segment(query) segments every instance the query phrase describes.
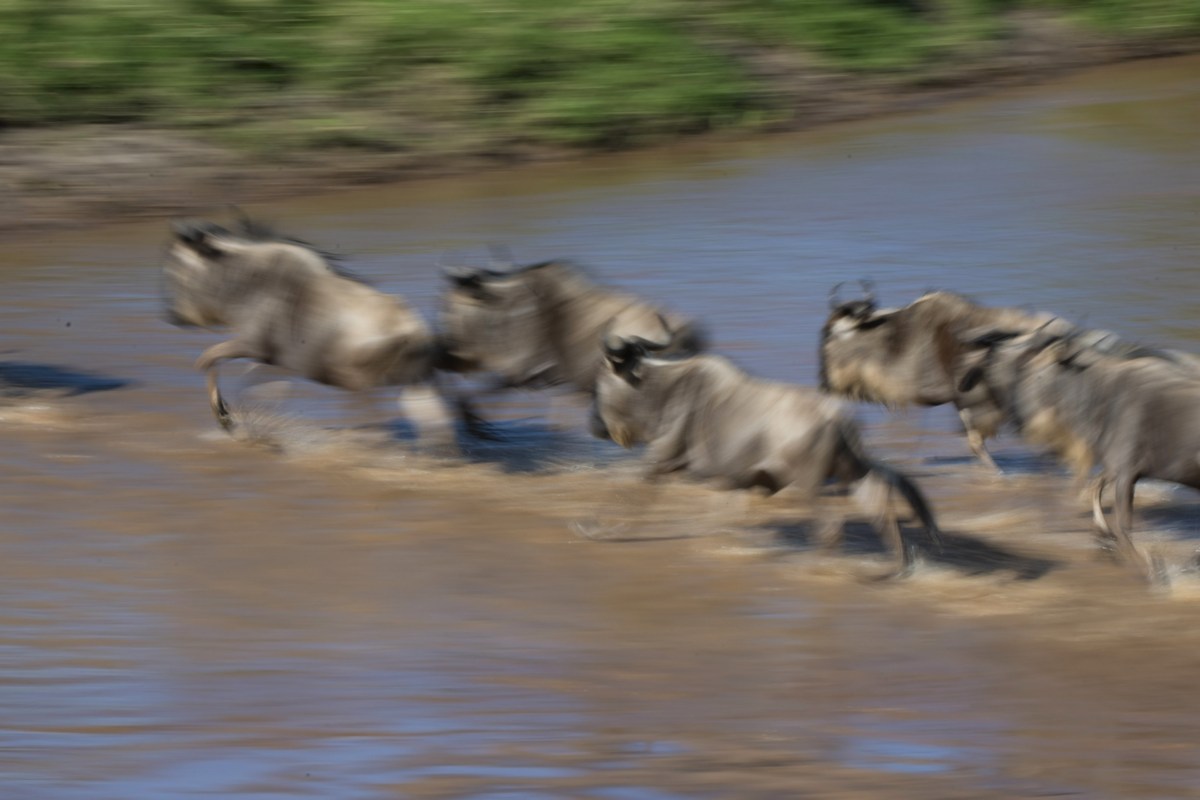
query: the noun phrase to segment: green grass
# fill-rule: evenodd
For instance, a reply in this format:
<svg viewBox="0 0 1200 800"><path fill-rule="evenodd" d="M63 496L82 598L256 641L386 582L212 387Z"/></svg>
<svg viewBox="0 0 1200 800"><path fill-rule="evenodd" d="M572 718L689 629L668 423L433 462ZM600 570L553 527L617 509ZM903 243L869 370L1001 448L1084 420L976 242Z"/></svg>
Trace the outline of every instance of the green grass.
<svg viewBox="0 0 1200 800"><path fill-rule="evenodd" d="M1200 0L916 0L744 0L270 0L0 0L0 127L132 122L194 130L261 151L331 147L394 151L425 142L478 140L615 147L696 131L757 123L778 111L779 92L754 69L753 53L790 53L823 69L905 75L946 64L1006 35L1005 11L1025 7L1048 10L1110 32L1151 35L1200 33Z"/></svg>

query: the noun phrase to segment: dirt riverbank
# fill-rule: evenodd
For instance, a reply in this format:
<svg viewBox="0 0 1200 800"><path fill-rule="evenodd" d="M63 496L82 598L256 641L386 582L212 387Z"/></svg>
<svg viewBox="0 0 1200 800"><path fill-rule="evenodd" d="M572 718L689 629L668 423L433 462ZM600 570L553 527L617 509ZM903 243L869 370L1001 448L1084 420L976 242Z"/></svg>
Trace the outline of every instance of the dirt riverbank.
<svg viewBox="0 0 1200 800"><path fill-rule="evenodd" d="M481 135L448 136L443 144L392 152L329 148L281 152L270 160L221 146L188 132L126 125L98 125L47 129L10 129L0 133L0 185L7 187L0 198L0 232L15 235L46 229L213 210L230 203L241 204L360 185L465 173L529 163L585 158L594 152L493 140ZM1027 15L1015 18L1014 35L988 51L919 77L838 73L816 69L794 57L766 51L744 53L744 60L776 96L775 102L789 112L754 133L798 130L823 124L911 110L1000 89L1045 81L1075 70L1134 59L1188 54L1200 51L1200 40L1189 38L1123 40L1089 33L1043 16ZM747 136L745 128L701 135L708 140Z"/></svg>

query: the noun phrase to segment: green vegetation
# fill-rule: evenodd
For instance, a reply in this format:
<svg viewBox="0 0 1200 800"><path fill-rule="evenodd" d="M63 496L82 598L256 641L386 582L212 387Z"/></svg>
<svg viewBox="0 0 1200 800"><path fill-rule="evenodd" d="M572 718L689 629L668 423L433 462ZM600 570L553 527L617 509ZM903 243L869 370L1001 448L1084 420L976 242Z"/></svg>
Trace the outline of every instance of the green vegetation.
<svg viewBox="0 0 1200 800"><path fill-rule="evenodd" d="M75 123L134 122L185 129L266 153L329 147L385 150L466 148L488 142L614 147L695 131L757 123L783 111L778 76L760 65L779 56L816 68L912 78L987 48L1009 34L1008 12L1029 8L1126 36L1200 34L1200 3L1195 0L678 0L91 0L0 0L0 126L42 126Z"/></svg>

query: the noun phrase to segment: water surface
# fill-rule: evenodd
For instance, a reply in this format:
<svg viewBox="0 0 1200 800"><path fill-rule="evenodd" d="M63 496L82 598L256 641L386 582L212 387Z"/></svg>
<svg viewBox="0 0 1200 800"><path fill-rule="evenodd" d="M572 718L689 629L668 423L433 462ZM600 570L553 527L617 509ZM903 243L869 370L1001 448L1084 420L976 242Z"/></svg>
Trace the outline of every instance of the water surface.
<svg viewBox="0 0 1200 800"><path fill-rule="evenodd" d="M585 436L576 407L533 394L503 398L488 409L510 435L505 444L474 445L461 463L413 453L385 395L374 412L318 386L244 388L229 370L239 405L276 447L233 441L216 431L192 360L215 336L172 329L160 321L156 268L165 226L139 223L9 243L0 255L0 548L0 786L5 797L95 800L213 796L260 798L836 798L1189 797L1200 783L1200 636L1194 623L1200 582L1183 572L1200 535L1195 495L1149 489L1139 504L1138 542L1162 554L1175 576L1170 596L1154 595L1091 551L1086 516L1063 475L1010 438L996 448L1013 477L997 482L972 462L947 408L890 415L864 408L870 445L921 481L950 534L950 550L903 584L862 581L884 565L877 540L858 523L842 556L820 556L807 548L804 510L785 496L761 504L682 486L640 512L631 457ZM719 348L765 377L814 383L816 336L833 282L870 277L885 303L902 304L929 287L960 290L992 304L1029 304L1162 344L1196 348L1200 249L1200 59L1135 63L938 110L751 142L728 142L295 200L259 209L302 237L347 254L351 267L432 313L440 287L435 266L445 252L480 261L489 242L506 243L520 260L577 257L604 279L708 320ZM595 517L626 523L631 542L595 543L573 533L571 522Z"/></svg>

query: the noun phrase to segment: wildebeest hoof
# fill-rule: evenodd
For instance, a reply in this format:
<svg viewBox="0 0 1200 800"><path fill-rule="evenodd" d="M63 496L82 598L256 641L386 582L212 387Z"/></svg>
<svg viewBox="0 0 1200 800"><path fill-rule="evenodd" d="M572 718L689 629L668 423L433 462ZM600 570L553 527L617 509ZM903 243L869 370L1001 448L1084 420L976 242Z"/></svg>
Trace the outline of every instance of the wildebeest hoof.
<svg viewBox="0 0 1200 800"><path fill-rule="evenodd" d="M216 415L216 419L221 428L226 432L232 434L236 427L235 423L231 414L226 410L221 410Z"/></svg>

